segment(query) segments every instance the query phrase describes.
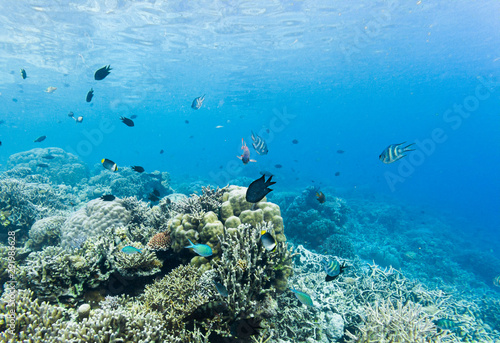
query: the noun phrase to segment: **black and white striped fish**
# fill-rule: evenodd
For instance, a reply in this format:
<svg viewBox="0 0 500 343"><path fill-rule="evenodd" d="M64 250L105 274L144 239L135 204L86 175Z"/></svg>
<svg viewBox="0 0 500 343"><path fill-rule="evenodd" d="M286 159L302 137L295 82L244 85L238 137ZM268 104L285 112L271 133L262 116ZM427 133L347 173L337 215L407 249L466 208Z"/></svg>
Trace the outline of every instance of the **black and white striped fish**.
<svg viewBox="0 0 500 343"><path fill-rule="evenodd" d="M252 135L251 137L253 141L252 145L257 153L260 155L266 155L268 152L268 150L266 142L259 136L254 134L252 130Z"/></svg>
<svg viewBox="0 0 500 343"><path fill-rule="evenodd" d="M205 96L204 94L203 96L195 98L192 103L191 108L195 109L196 110L200 108L202 106Z"/></svg>
<svg viewBox="0 0 500 343"><path fill-rule="evenodd" d="M379 156L379 160L386 164L389 164L394 162L406 156L405 153L408 152L416 150L408 148L415 144L413 143L408 145L404 147L400 147L407 142L403 142L403 143L396 144L392 144L385 149Z"/></svg>

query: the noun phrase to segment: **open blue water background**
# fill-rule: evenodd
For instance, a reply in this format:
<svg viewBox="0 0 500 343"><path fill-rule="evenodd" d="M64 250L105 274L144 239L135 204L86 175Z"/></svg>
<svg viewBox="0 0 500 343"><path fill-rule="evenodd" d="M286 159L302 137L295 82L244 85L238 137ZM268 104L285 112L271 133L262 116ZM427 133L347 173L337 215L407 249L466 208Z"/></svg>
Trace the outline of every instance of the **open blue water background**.
<svg viewBox="0 0 500 343"><path fill-rule="evenodd" d="M266 170L275 174L275 191L300 190L311 185L329 186L349 194L375 194L431 210L456 221L457 230L470 232L490 242L484 247L493 250L500 240L500 72L500 2L490 1L254 1L5 1L0 4L0 119L5 121L0 127L0 164L4 165L11 154L39 147L56 146L77 154L91 166L108 157L120 166L141 165L150 170L169 171L174 179L198 180L223 186L238 176L259 177L259 171ZM437 128L444 138L429 152L421 148L403 160L387 166L378 160L379 153L391 143L429 141ZM269 154L263 157L250 150L257 163L243 166L236 156L241 154L241 137L251 146L250 131L261 132L268 142ZM92 74L107 63L114 69L105 80L95 81ZM125 127L117 118L137 114L134 128ZM193 98L207 94L201 110L190 109ZM82 124L77 124L66 115L70 111L85 118ZM469 107L465 118L454 112L454 105ZM84 98L92 86L96 94L89 105ZM18 69L25 68L29 78L22 80ZM43 143L32 143L40 135L48 136ZM52 95L43 91L50 86L58 88ZM411 167L403 170L403 162Z"/></svg>

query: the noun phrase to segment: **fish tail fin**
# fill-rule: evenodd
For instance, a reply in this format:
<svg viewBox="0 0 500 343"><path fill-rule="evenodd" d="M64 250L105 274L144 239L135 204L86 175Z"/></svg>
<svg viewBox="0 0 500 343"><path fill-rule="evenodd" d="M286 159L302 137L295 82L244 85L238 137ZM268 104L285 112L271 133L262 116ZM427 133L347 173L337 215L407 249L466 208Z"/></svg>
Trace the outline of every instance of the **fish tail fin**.
<svg viewBox="0 0 500 343"><path fill-rule="evenodd" d="M193 245L192 241L190 241L189 237L188 240L190 244L189 246L185 246L185 248L190 248L194 247L194 243Z"/></svg>
<svg viewBox="0 0 500 343"><path fill-rule="evenodd" d="M407 152L410 151L415 151L415 149L409 149L411 146L415 144L416 143L412 143L403 148L403 151Z"/></svg>

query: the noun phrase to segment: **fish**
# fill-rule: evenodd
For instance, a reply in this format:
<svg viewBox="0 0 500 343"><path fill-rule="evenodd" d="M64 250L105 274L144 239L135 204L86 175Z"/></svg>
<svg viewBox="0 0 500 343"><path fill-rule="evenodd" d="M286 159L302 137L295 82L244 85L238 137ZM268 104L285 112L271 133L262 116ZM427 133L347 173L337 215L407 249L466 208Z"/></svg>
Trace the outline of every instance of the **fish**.
<svg viewBox="0 0 500 343"><path fill-rule="evenodd" d="M321 261L321 262L324 267L325 271L327 274L325 281L331 281L336 279L343 271L346 267L345 262L341 265L336 259L332 259L330 260L325 258L325 259Z"/></svg>
<svg viewBox="0 0 500 343"><path fill-rule="evenodd" d="M1 147L2 143L0 140L0 145Z"/></svg>
<svg viewBox="0 0 500 343"><path fill-rule="evenodd" d="M340 174L340 172L337 172L333 175L335 176L339 176Z"/></svg>
<svg viewBox="0 0 500 343"><path fill-rule="evenodd" d="M18 101L16 98L12 98L12 101L17 103Z"/></svg>
<svg viewBox="0 0 500 343"><path fill-rule="evenodd" d="M457 328L462 324L452 320L444 318L440 318L442 319L439 319L432 322L436 325L435 326L443 330L449 330L451 331Z"/></svg>
<svg viewBox="0 0 500 343"><path fill-rule="evenodd" d="M160 196L160 192L156 189L154 189L152 193L153 194L156 196Z"/></svg>
<svg viewBox="0 0 500 343"><path fill-rule="evenodd" d="M130 116L130 119L136 119L138 116L134 114Z"/></svg>
<svg viewBox="0 0 500 343"><path fill-rule="evenodd" d="M260 175L269 176L273 176L275 175L268 171L263 170L265 171L260 171L259 173Z"/></svg>
<svg viewBox="0 0 500 343"><path fill-rule="evenodd" d="M254 181L248 186L245 197L247 202L256 203L263 199L266 195L273 190L268 187L276 183L271 181L273 176L270 176L266 182L264 174L262 177Z"/></svg>
<svg viewBox="0 0 500 343"><path fill-rule="evenodd" d="M91 101L93 97L93 94L94 92L92 87L87 94L86 98L86 102L91 102Z"/></svg>
<svg viewBox="0 0 500 343"><path fill-rule="evenodd" d="M94 79L97 80L102 80L107 76L111 73L109 72L113 69L109 66L111 65L107 65L97 70L94 75Z"/></svg>
<svg viewBox="0 0 500 343"><path fill-rule="evenodd" d="M389 145L379 156L379 160L386 164L389 164L394 162L406 156L404 153L412 151L416 150L414 149L410 149L411 146L415 144L415 143L410 144L404 147L400 147L407 142L403 142L403 143Z"/></svg>
<svg viewBox="0 0 500 343"><path fill-rule="evenodd" d="M493 281L493 285L497 287L500 287L500 275L496 277L495 277Z"/></svg>
<svg viewBox="0 0 500 343"><path fill-rule="evenodd" d="M293 139L292 142L293 144L297 144L300 142L296 139Z"/></svg>
<svg viewBox="0 0 500 343"><path fill-rule="evenodd" d="M55 158L54 156L49 154L49 155L42 156L42 158L49 160L51 160Z"/></svg>
<svg viewBox="0 0 500 343"><path fill-rule="evenodd" d="M22 78L25 79L27 78L27 75L25 69L22 69L21 67L20 71Z"/></svg>
<svg viewBox="0 0 500 343"><path fill-rule="evenodd" d="M118 170L117 164L110 160L106 158L105 158L101 160L101 164L102 163L104 168L109 170L115 172Z"/></svg>
<svg viewBox="0 0 500 343"><path fill-rule="evenodd" d="M48 87L45 91L45 92L49 93L53 93L56 89L57 91L57 87L53 87L52 86Z"/></svg>
<svg viewBox="0 0 500 343"><path fill-rule="evenodd" d="M243 154L241 156L237 156L245 165L249 163L250 162L257 162L256 160L250 159L250 152L243 138L242 139L242 145L241 149L243 150Z"/></svg>
<svg viewBox="0 0 500 343"><path fill-rule="evenodd" d="M195 109L196 110L200 108L201 108L202 105L205 97L205 93L203 96L195 98L192 103L191 108Z"/></svg>
<svg viewBox="0 0 500 343"><path fill-rule="evenodd" d="M226 287L222 284L218 282L214 281L213 282L219 294L223 297L228 297L228 291Z"/></svg>
<svg viewBox="0 0 500 343"><path fill-rule="evenodd" d="M282 165L280 164L276 164L274 167L278 169L282 168Z"/></svg>
<svg viewBox="0 0 500 343"><path fill-rule="evenodd" d="M111 201L115 200L116 197L115 196L111 194L106 194L108 195L104 195L99 198L103 201Z"/></svg>
<svg viewBox="0 0 500 343"><path fill-rule="evenodd" d="M38 137L35 141L34 139L34 142L41 142L45 140L46 138L46 136L42 136Z"/></svg>
<svg viewBox="0 0 500 343"><path fill-rule="evenodd" d="M68 114L69 117L73 118L74 116L74 114L71 110Z"/></svg>
<svg viewBox="0 0 500 343"><path fill-rule="evenodd" d="M127 254L131 254L142 253L141 249L139 249L135 247L129 245L122 248L121 251Z"/></svg>
<svg viewBox="0 0 500 343"><path fill-rule="evenodd" d="M148 200L152 201L153 202L157 202L161 199L159 197L152 193L151 192L148 196Z"/></svg>
<svg viewBox="0 0 500 343"><path fill-rule="evenodd" d="M131 169L139 173L142 173L146 170L143 167L139 166L131 166Z"/></svg>
<svg viewBox="0 0 500 343"><path fill-rule="evenodd" d="M49 166L49 165L44 163L40 163L36 165L39 167L44 168L48 168Z"/></svg>
<svg viewBox="0 0 500 343"><path fill-rule="evenodd" d="M217 129L222 128L225 126L219 125L215 127Z"/></svg>
<svg viewBox="0 0 500 343"><path fill-rule="evenodd" d="M185 123L188 124L189 124L189 120L185 120Z"/></svg>
<svg viewBox="0 0 500 343"><path fill-rule="evenodd" d="M270 251L274 251L276 247L276 241L272 235L268 232L264 230L261 233L261 239L262 243L266 250Z"/></svg>
<svg viewBox="0 0 500 343"><path fill-rule="evenodd" d="M338 155L339 154L342 154L346 152L343 150L337 150Z"/></svg>
<svg viewBox="0 0 500 343"><path fill-rule="evenodd" d="M295 295L299 301L303 304L307 306L314 307L313 302L310 296L306 293L300 291L294 290L296 289L291 289L291 290Z"/></svg>
<svg viewBox="0 0 500 343"><path fill-rule="evenodd" d="M251 137L253 141L252 145L257 153L260 155L264 155L268 154L268 150L267 145L264 139L263 139L259 136L254 134L252 130L252 132Z"/></svg>
<svg viewBox="0 0 500 343"><path fill-rule="evenodd" d="M159 153L162 154L164 153L164 150L162 148Z"/></svg>
<svg viewBox="0 0 500 343"><path fill-rule="evenodd" d="M193 244L188 238L190 245L185 247L186 248L192 248L194 252L203 257L208 257L212 255L213 254L212 249L211 247L205 244Z"/></svg>
<svg viewBox="0 0 500 343"><path fill-rule="evenodd" d="M318 192L316 192L316 196L319 203L322 204L326 201L326 198L322 191Z"/></svg>
<svg viewBox="0 0 500 343"><path fill-rule="evenodd" d="M120 117L120 120L122 120L122 122L126 125L130 127L133 127L134 126L134 122L130 119L125 117Z"/></svg>

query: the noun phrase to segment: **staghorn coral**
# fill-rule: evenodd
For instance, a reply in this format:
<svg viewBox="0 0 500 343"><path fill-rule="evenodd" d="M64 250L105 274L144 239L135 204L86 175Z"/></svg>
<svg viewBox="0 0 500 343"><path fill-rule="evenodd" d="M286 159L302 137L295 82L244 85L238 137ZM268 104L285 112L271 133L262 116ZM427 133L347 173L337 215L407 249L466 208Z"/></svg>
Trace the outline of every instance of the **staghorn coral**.
<svg viewBox="0 0 500 343"><path fill-rule="evenodd" d="M91 237L104 233L107 228L123 226L127 225L130 220L130 212L124 207L121 199L116 198L114 201L103 201L100 199L95 199L90 201L82 208L72 214L63 225L61 229L62 234L61 241L62 246L69 246L70 242L77 238L82 236Z"/></svg>
<svg viewBox="0 0 500 343"><path fill-rule="evenodd" d="M346 335L351 339L347 342L353 342L366 343L375 341L380 342L386 342L404 343L408 342L421 343L457 342L448 332L438 333L431 317L423 311L421 306L412 302L403 303L398 300L395 305L390 301L385 299L377 302L373 306L370 304L365 305L364 310L366 314L361 325L357 326L357 333L355 335L346 330Z"/></svg>

